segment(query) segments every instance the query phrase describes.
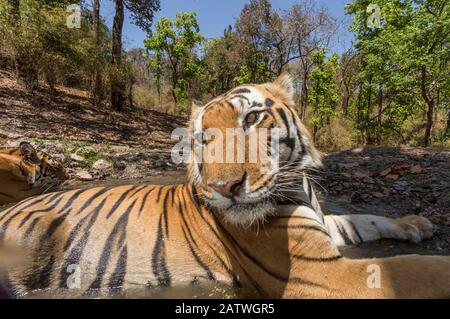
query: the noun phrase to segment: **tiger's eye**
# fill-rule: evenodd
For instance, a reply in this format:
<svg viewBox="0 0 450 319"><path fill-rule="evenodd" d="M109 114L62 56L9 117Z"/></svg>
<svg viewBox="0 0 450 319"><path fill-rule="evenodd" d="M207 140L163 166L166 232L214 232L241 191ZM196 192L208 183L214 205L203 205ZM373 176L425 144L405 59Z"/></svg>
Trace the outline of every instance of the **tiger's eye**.
<svg viewBox="0 0 450 319"><path fill-rule="evenodd" d="M258 117L256 113L254 112L250 113L245 117L245 124L247 125L251 125L255 123L257 121Z"/></svg>

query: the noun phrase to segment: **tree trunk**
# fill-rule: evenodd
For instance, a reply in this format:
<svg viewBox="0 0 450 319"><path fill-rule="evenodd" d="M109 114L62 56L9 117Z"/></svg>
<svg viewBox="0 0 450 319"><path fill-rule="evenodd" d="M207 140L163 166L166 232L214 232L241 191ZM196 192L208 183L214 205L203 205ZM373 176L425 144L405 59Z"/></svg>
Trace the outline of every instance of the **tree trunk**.
<svg viewBox="0 0 450 319"><path fill-rule="evenodd" d="M100 98L100 81L99 54L99 44L100 36L99 38L100 28L100 0L93 0L93 29L94 33L95 51L96 57L94 75L92 91L93 103L94 105L98 105Z"/></svg>
<svg viewBox="0 0 450 319"><path fill-rule="evenodd" d="M447 118L446 131L445 135L447 138L450 137L450 108L448 108L447 111Z"/></svg>
<svg viewBox="0 0 450 319"><path fill-rule="evenodd" d="M37 88L38 72L34 65L33 61L28 61L27 56L23 54L24 50L21 48L22 42L21 44L20 39L16 39L13 44L14 50L14 60L15 72L16 78L18 82L22 82L28 90L32 91ZM20 6L20 0L7 0L8 10L8 18L11 29L15 31L20 36L21 21Z"/></svg>
<svg viewBox="0 0 450 319"><path fill-rule="evenodd" d="M113 26L112 57L112 64L115 68L114 72L119 72L119 68L121 64L122 52L122 32L124 17L124 5L123 0L115 0L116 5L116 9ZM123 106L123 98L124 86L123 81L119 79L115 76L111 83L111 103L112 107L120 111L122 110Z"/></svg>
<svg viewBox="0 0 450 319"><path fill-rule="evenodd" d="M425 67L422 67L421 76L421 91L422 97L426 103L428 107L427 113L426 116L426 122L424 138L423 143L424 146L429 146L431 139L431 134L433 123L434 104L434 100L427 95L426 88L426 84L427 78L426 71Z"/></svg>
<svg viewBox="0 0 450 319"><path fill-rule="evenodd" d="M377 137L376 135L377 140L377 144L380 145L381 144L382 118L382 113L383 95L383 91L382 84L380 84L379 87L377 101Z"/></svg>
<svg viewBox="0 0 450 319"><path fill-rule="evenodd" d="M366 116L365 121L365 143L366 145L371 143L371 138L369 128L370 117L370 113L372 102L372 81L370 78L369 82L367 102Z"/></svg>
<svg viewBox="0 0 450 319"><path fill-rule="evenodd" d="M307 84L308 78L308 72L304 71L303 79L302 83L301 100L301 120L304 121L305 121L306 117L306 112L308 97L308 88Z"/></svg>
<svg viewBox="0 0 450 319"><path fill-rule="evenodd" d="M348 86L345 84L344 83L345 88L343 94L341 105L341 108L345 116L349 115L348 114L348 107L350 98L350 94Z"/></svg>

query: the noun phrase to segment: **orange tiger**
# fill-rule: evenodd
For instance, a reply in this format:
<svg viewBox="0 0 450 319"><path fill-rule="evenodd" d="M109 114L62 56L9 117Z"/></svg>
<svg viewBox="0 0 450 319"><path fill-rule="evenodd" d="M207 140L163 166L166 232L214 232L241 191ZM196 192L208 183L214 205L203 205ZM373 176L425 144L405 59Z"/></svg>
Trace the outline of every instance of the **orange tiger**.
<svg viewBox="0 0 450 319"><path fill-rule="evenodd" d="M61 163L44 152L36 149L30 144L26 142L21 142L19 147L0 147L0 205L18 201L37 194L40 194L60 184L68 178L66 171Z"/></svg>
<svg viewBox="0 0 450 319"><path fill-rule="evenodd" d="M320 166L320 156L294 110L292 82L286 73L272 83L240 86L193 111L190 128L193 144L199 152L190 153L190 183L165 186L135 185L74 190L42 195L25 200L0 213L0 251L25 251L14 259L0 258L4 284L15 296L24 296L38 288L56 292L60 289L70 289L73 295L87 296L91 291L112 289L122 291L139 286L150 289L196 284L200 282L222 283L251 292L252 296L283 298L346 298L450 297L450 257L413 255L376 259L347 259L340 254L336 244L360 242L386 237L416 241L432 235L432 226L425 218L410 216L398 220L366 215L338 217L322 216L311 184L307 182L305 171ZM258 128L278 129L279 153L268 152L268 161L249 161L247 155L242 163L224 163L199 161L197 156L236 142L228 137L222 145L219 139L201 136L209 128L217 128L224 133L229 128L242 128L246 133ZM380 270L380 283L374 287L367 282L373 268ZM276 136L269 132L265 148L271 151ZM274 170L262 169L272 164L276 156L280 167ZM79 281L73 284L73 269L78 269Z"/></svg>

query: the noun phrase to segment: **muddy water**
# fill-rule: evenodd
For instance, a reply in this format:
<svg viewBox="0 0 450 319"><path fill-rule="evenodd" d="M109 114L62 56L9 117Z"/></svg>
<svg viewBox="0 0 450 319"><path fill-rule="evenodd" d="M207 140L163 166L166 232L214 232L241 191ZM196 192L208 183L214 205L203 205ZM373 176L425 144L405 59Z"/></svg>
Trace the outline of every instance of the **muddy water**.
<svg viewBox="0 0 450 319"><path fill-rule="evenodd" d="M251 297L251 295L244 291L234 290L218 284L204 284L200 285L184 285L167 288L155 289L140 288L140 287L118 292L110 291L99 291L93 292L88 295L83 295L83 298L191 298L224 298ZM409 243L390 240L381 240L376 242L366 243L356 246L341 247L342 254L350 258L361 258L384 257L402 254L437 254L439 252L428 250L418 245ZM61 189L87 188L101 186L115 186L129 184L139 184L143 183L154 184L174 184L186 182L186 175L184 171L168 171L159 173L144 179L136 180L106 180L64 185ZM321 203L325 214L344 214L361 213L352 210L331 197L327 197ZM50 293L47 291L36 291L26 296L28 298L68 298L79 297L79 293L68 289Z"/></svg>

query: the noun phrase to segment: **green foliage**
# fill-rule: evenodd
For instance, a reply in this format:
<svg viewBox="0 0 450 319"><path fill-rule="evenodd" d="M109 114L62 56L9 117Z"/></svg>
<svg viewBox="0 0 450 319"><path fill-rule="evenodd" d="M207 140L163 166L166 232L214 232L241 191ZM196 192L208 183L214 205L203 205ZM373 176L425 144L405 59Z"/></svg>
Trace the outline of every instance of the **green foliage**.
<svg viewBox="0 0 450 319"><path fill-rule="evenodd" d="M94 46L90 14L85 8L82 9L81 22L81 28L68 28L66 7L71 1L42 1L21 0L20 5L20 10L14 18L14 23L11 23L11 12L5 1L0 2L0 43L3 52L15 57L23 70L19 70L29 77L26 84L32 88L36 88L38 78L43 78L52 90L57 83L89 89L92 81L92 70L95 65L107 65L107 56L109 51L110 35L106 26L103 22L99 31L100 35L100 44L98 48Z"/></svg>
<svg viewBox="0 0 450 319"><path fill-rule="evenodd" d="M339 100L339 94L336 79L338 71L338 56L335 52L332 56L325 61L325 56L328 51L324 48L320 48L312 53L312 57L315 66L311 72L311 87L309 93L309 102L313 107L313 115L309 119L309 124L313 126L313 138L316 139L316 135L318 130L325 125L330 123L331 119L340 114L337 110L337 103Z"/></svg>
<svg viewBox="0 0 450 319"><path fill-rule="evenodd" d="M249 83L251 80L251 73L249 67L246 65L242 65L238 76L234 78L234 81L239 85L246 84L244 83Z"/></svg>
<svg viewBox="0 0 450 319"><path fill-rule="evenodd" d="M148 54L152 57L150 65L154 74L158 89L159 94L161 91L161 79L164 71L169 72L171 81L173 98L175 103L187 99L187 92L191 78L201 74L202 70L195 53L198 45L204 42L204 38L200 33L196 15L194 12L178 12L174 21L164 17L157 22L153 35L145 40L144 44Z"/></svg>
<svg viewBox="0 0 450 319"><path fill-rule="evenodd" d="M448 108L449 72L449 52L448 54L450 10L448 2L443 0L417 1L412 0L402 1L395 0L383 1L354 0L346 6L347 13L353 14L353 23L350 30L356 33L356 46L361 56L361 67L357 76L360 88L359 97L360 102L354 110L357 118L356 126L365 136L365 142L371 142L373 134L399 134L406 119L433 113L435 108ZM381 10L382 24L380 29L370 29L367 25L368 14L365 9L371 3L378 4ZM433 123L433 116L429 116L425 126L431 130ZM427 130L425 130L424 144L428 144ZM377 109L374 117L375 105Z"/></svg>

